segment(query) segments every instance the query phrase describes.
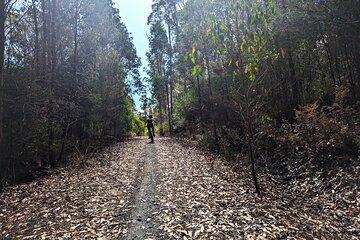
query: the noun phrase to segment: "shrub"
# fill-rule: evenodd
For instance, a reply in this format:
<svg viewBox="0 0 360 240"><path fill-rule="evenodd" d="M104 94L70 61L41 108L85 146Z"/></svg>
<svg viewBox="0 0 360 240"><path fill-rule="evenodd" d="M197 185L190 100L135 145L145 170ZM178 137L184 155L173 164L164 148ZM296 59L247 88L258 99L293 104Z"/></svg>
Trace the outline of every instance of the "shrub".
<svg viewBox="0 0 360 240"><path fill-rule="evenodd" d="M132 120L132 133L136 135L137 136L144 136L146 131L146 125L142 118L138 115L135 115Z"/></svg>
<svg viewBox="0 0 360 240"><path fill-rule="evenodd" d="M297 123L294 131L295 131L299 145L303 146L310 156L318 160L326 160L348 156L357 155L359 147L357 143L356 124L351 123L351 119L355 119L355 112L353 109L340 106L336 104L330 107L324 107L320 108L317 104L312 104L301 108L300 110L296 111L296 117Z"/></svg>

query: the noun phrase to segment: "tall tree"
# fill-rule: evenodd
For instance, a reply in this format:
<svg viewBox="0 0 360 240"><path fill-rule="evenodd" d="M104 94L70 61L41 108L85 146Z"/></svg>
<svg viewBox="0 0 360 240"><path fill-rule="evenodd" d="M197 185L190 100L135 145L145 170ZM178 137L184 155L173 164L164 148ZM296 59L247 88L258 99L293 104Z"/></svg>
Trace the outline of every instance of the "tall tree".
<svg viewBox="0 0 360 240"><path fill-rule="evenodd" d="M112 1L94 0L30 0L7 5L8 21L4 19L3 44L5 54L2 58L7 69L1 69L4 78L1 97L6 96L6 103L1 114L6 113L1 125L7 138L0 160L0 178L13 181L39 167L54 167L74 151L83 154L115 141L123 140L131 132L134 106L131 96L132 89L140 87L139 72L140 61L138 57L130 35L122 21Z"/></svg>
<svg viewBox="0 0 360 240"><path fill-rule="evenodd" d="M205 0L171 1L154 1L153 11L149 18L150 23L161 22L172 40L167 39L174 54L167 54L168 63L166 67L167 76L173 75L175 80L172 88L168 77L169 97L174 96L169 108L174 129L185 132L185 129L191 129L192 134L201 134L210 148L219 152L232 153L236 148L238 152L246 151L249 157L250 171L253 178L256 191L260 192L256 177L258 142L257 136L268 122L279 124L296 121L296 109L304 105L316 102L324 106L330 106L335 102L339 89L349 88L350 96L347 103L353 106L359 99L359 47L357 43L360 30L359 25L359 1L352 0L343 2L335 0L325 1L273 0L269 1L255 0L221 0L217 1ZM150 63L150 81L154 89L158 82ZM156 52L156 46L151 46L151 51ZM154 97L158 99L157 95L154 90Z"/></svg>
<svg viewBox="0 0 360 240"><path fill-rule="evenodd" d="M150 64L148 73L151 80L153 96L154 96L158 104L158 112L160 120L160 134L163 135L164 133L164 114L170 107L169 92L169 88L166 79L166 72L167 54L168 44L166 32L161 22L157 21L151 25L150 32L149 40L150 44L150 51L147 53L148 61ZM170 121L169 124L170 127Z"/></svg>
<svg viewBox="0 0 360 240"><path fill-rule="evenodd" d="M3 73L4 67L4 61L5 41L5 31L6 11L6 4L5 0L1 0L0 3L0 145L1 147L4 140L3 125L4 112L3 108L4 88L4 71Z"/></svg>

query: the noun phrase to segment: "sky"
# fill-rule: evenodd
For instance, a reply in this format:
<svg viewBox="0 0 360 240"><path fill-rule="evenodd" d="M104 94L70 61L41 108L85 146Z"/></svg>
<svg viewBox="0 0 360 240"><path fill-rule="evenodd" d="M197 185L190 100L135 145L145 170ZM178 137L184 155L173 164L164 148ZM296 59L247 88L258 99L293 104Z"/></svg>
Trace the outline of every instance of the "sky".
<svg viewBox="0 0 360 240"><path fill-rule="evenodd" d="M147 35L149 31L147 24L147 19L151 12L152 0L114 0L115 6L119 9L119 13L128 30L132 34L134 44L136 48L138 56L141 58L142 66L141 71L142 77L146 77L146 72L142 69L148 65L146 57L146 53L149 47L148 42ZM141 103L138 96L134 96L135 103L136 105L136 109L139 111Z"/></svg>

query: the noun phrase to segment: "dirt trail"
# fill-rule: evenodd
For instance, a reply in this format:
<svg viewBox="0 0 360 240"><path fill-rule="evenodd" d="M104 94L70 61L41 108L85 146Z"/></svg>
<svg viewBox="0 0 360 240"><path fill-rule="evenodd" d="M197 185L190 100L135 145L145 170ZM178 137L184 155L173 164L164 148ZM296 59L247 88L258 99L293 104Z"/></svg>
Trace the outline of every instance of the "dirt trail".
<svg viewBox="0 0 360 240"><path fill-rule="evenodd" d="M145 149L143 157L140 170L141 172L139 182L136 188L138 192L135 196L135 207L131 218L132 220L128 237L126 238L129 240L138 240L155 238L155 225L154 220L156 212L155 194L156 176L156 145L152 144L146 144Z"/></svg>
<svg viewBox="0 0 360 240"><path fill-rule="evenodd" d="M111 147L98 154L87 159L88 166L84 168L74 167L58 170L58 173L30 183L13 187L0 194L0 239L111 239L127 240L174 239L342 239L358 239L360 226L360 221L358 211L360 202L355 190L345 195L338 189L330 194L319 194L316 186L310 189L306 179L284 184L270 176L259 176L264 197L260 199L253 193L252 181L247 171L237 175L222 159L197 149L192 142L182 142L169 138L156 139L154 144L147 144L148 139L138 138ZM358 181L358 174L350 175L348 181ZM337 207L346 204L346 208ZM340 201L345 203L334 205Z"/></svg>
<svg viewBox="0 0 360 240"><path fill-rule="evenodd" d="M182 142L168 138L161 138L156 141L155 145L147 145L145 153L144 173L133 218L139 217L143 220L150 216L149 221L139 221L132 225L130 239L251 239L355 239L359 235L359 219L355 213L359 210L356 194L340 197L339 200L345 200L349 202L348 209L334 209L333 195L319 195L316 187L312 190L304 186L304 182L293 182L282 185L276 180L272 181L260 177L264 196L261 200L254 192L251 176L245 171L241 174L235 173L227 163L217 157L197 149L195 144L190 142Z"/></svg>

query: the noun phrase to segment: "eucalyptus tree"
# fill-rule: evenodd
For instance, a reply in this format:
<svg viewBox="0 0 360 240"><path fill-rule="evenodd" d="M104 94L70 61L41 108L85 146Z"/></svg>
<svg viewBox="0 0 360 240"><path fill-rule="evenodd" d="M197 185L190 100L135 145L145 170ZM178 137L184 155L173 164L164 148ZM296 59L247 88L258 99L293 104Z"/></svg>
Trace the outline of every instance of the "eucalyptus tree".
<svg viewBox="0 0 360 240"><path fill-rule="evenodd" d="M8 140L3 145L4 153L0 162L2 177L12 175L16 180L20 175L24 175L38 166L51 167L58 165L63 158L76 151L82 154L106 144L125 138L131 130L134 104L130 96L133 87L140 87L140 78L138 69L140 65L132 39L111 0L67 0L63 1L51 0L34 0L30 1L18 1L8 12L5 23L7 31L5 37L5 61L3 74L5 81L1 97L5 100L4 109L4 134Z"/></svg>
<svg viewBox="0 0 360 240"><path fill-rule="evenodd" d="M173 131L173 119L174 93L173 95L175 85L174 72L174 63L175 53L174 44L176 40L176 36L179 35L180 27L179 29L178 14L178 6L185 1L179 0L153 0L152 11L148 18L148 25L158 22L160 22L166 25L167 33L168 45L167 52L168 58L166 72L168 80L168 85L169 91L168 95L169 101L168 114L169 130L170 136Z"/></svg>
<svg viewBox="0 0 360 240"><path fill-rule="evenodd" d="M217 1L207 0L170 1L156 0L153 6L153 11L149 18L149 22L152 27L158 22L168 27L168 42L175 55L167 54L168 63L165 67L168 81L165 85L169 87L169 117L176 130L192 129L192 133L202 135L205 143L214 150L233 156L238 152L247 151L250 161L256 191L259 192L255 171L255 160L258 156L258 135L268 124L279 125L283 123L296 121L295 111L301 106L316 102L324 106L333 104L340 89L347 89L351 93L347 102L352 105L359 101L359 72L360 60L358 38L360 31L360 2L355 0L345 1L332 0L328 1L277 0L221 0ZM151 63L149 71L155 98L159 101L159 94L162 90L158 87L159 79L154 72L155 58L153 53L149 59ZM155 52L157 45L151 45L151 53ZM157 35L153 32L150 41ZM173 78L177 80L172 83Z"/></svg>
<svg viewBox="0 0 360 240"><path fill-rule="evenodd" d="M4 85L3 71L4 61L5 41L5 24L7 12L6 9L6 4L5 0L1 0L0 3L0 150L1 152L1 147L4 140L2 139L4 138L3 133L3 99L4 89L3 91Z"/></svg>
<svg viewBox="0 0 360 240"><path fill-rule="evenodd" d="M160 123L160 134L163 135L164 133L164 113L170 109L169 88L166 79L166 68L168 59L167 56L167 50L169 45L167 37L166 32L161 21L158 21L151 24L150 30L149 43L150 49L147 55L149 66L148 74L151 80L152 93L156 100L158 104L157 104ZM169 117L169 127L171 123L171 119Z"/></svg>

